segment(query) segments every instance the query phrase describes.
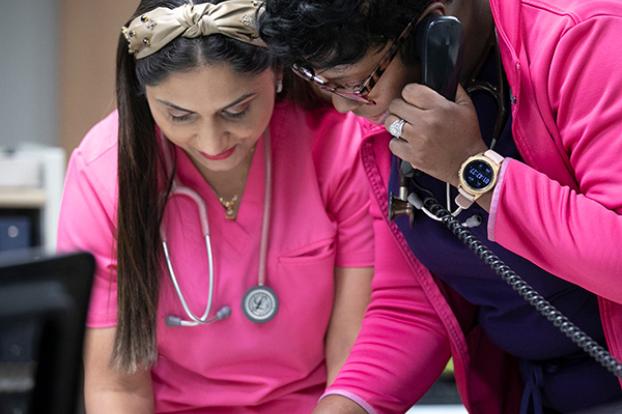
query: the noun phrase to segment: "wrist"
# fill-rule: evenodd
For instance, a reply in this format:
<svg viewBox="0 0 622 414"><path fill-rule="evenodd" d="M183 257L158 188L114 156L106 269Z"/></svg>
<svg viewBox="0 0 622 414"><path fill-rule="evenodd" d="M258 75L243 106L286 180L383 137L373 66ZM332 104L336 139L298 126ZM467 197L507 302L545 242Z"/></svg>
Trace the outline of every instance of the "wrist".
<svg viewBox="0 0 622 414"><path fill-rule="evenodd" d="M467 149L463 154L457 161L451 173L450 179L446 181L455 188L459 188L460 182L460 171L462 166L469 158L478 154L481 154L488 150L488 148L483 141L479 141L474 145Z"/></svg>
<svg viewBox="0 0 622 414"><path fill-rule="evenodd" d="M312 414L328 414L337 412L341 414L367 414L367 411L354 401L342 395L333 394L325 396L321 399Z"/></svg>
<svg viewBox="0 0 622 414"><path fill-rule="evenodd" d="M477 200L493 191L497 183L501 165L504 159L501 155L492 150L487 150L468 157L462 164L458 172L458 187L459 193L456 198L456 202L461 208L467 209Z"/></svg>

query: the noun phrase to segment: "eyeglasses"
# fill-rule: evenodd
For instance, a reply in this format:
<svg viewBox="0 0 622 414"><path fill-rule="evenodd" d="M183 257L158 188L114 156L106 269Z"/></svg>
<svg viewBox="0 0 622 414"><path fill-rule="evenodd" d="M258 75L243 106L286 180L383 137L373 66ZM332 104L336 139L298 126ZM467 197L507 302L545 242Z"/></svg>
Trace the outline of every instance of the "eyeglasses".
<svg viewBox="0 0 622 414"><path fill-rule="evenodd" d="M414 21L411 21L392 44L389 49L381 59L372 72L362 83L357 86L351 87L345 87L331 82L315 73L313 69L304 67L294 64L291 68L294 73L303 79L313 83L323 90L337 95L344 98L365 104L376 104L373 100L369 99L369 95L376 84L387 68L393 60L409 35L414 25Z"/></svg>

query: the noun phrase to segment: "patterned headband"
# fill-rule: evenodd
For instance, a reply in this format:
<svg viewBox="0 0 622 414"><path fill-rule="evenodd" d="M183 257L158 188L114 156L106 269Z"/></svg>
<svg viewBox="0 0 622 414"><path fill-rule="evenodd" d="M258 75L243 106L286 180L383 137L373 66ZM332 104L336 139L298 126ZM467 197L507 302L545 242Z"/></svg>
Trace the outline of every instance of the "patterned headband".
<svg viewBox="0 0 622 414"><path fill-rule="evenodd" d="M170 42L180 36L191 38L220 34L260 47L266 47L265 43L260 39L256 27L256 21L263 2L257 0L227 0L218 4L204 3L196 5L188 3L173 9L158 7L134 19L127 27L122 27L122 32L129 44L129 52L135 55L136 59L142 59L158 51Z"/></svg>

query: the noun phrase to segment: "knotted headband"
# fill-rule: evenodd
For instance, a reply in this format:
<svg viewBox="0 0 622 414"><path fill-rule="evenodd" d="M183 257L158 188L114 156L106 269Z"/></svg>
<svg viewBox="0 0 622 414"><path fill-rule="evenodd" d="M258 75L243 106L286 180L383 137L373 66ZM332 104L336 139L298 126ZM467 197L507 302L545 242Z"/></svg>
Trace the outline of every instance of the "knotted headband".
<svg viewBox="0 0 622 414"><path fill-rule="evenodd" d="M196 5L189 3L173 9L162 7L156 8L134 19L128 26L122 28L122 32L129 44L129 52L135 55L136 59L141 59L158 51L170 42L180 36L191 38L220 34L260 47L266 47L265 43L259 38L256 26L257 15L262 3L258 0L227 0L218 4L204 3Z"/></svg>

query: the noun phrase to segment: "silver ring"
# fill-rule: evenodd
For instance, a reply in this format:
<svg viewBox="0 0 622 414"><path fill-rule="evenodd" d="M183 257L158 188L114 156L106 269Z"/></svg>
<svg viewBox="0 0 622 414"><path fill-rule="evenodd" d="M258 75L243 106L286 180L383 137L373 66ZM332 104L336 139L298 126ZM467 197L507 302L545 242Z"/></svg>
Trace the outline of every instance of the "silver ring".
<svg viewBox="0 0 622 414"><path fill-rule="evenodd" d="M390 124L388 130L392 136L396 138L400 138L403 132L404 124L405 126L406 121L400 118L398 118Z"/></svg>

